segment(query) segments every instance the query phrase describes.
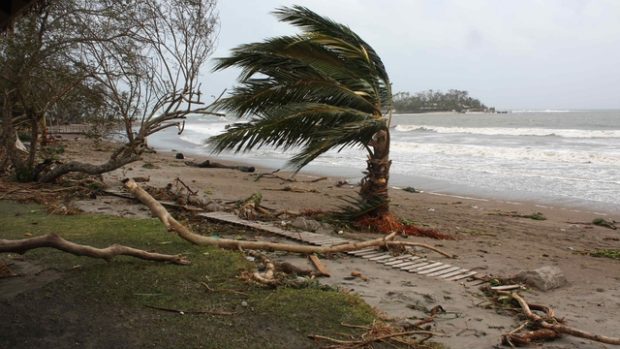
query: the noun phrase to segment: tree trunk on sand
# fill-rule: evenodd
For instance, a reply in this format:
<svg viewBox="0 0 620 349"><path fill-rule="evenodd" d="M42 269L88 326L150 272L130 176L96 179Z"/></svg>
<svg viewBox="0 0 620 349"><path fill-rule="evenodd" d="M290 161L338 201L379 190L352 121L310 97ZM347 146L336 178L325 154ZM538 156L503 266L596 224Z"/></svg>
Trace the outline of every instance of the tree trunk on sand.
<svg viewBox="0 0 620 349"><path fill-rule="evenodd" d="M139 160L141 156L135 154L108 160L106 163L98 165L73 161L59 165L50 170L39 177L38 181L42 183L48 183L53 181L61 176L71 172L77 172L86 173L92 175L96 175L112 171L132 162Z"/></svg>
<svg viewBox="0 0 620 349"><path fill-rule="evenodd" d="M375 217L380 217L389 213L389 203L388 190L389 172L391 164L389 157L390 138L389 129L378 131L374 136L373 141L368 145L372 146L372 151L367 160L367 169L361 183L360 195L364 203L371 205L374 207L368 214Z"/></svg>

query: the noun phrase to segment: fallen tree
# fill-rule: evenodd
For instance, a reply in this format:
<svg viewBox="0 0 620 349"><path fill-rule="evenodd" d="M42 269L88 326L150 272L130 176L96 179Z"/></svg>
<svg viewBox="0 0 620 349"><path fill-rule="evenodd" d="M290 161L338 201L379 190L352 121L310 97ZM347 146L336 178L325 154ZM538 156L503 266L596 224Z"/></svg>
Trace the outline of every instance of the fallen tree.
<svg viewBox="0 0 620 349"><path fill-rule="evenodd" d="M229 239L214 238L197 234L176 220L165 208L165 207L144 190L132 179L125 179L124 182L126 188L140 201L149 208L152 214L160 219L169 231L174 232L184 239L196 245L206 245L215 246L228 249L250 249L274 251L283 251L306 254L319 253L323 254L354 251L376 246L399 246L401 247L412 246L422 247L452 258L452 256L438 249L426 244L404 241L395 241L396 231L384 237L371 240L328 246L311 246L281 243L276 243L261 241L244 241Z"/></svg>
<svg viewBox="0 0 620 349"><path fill-rule="evenodd" d="M48 234L27 239L13 240L0 239L0 253L15 253L22 254L30 250L38 248L54 248L60 250L79 256L86 256L104 259L107 261L111 260L114 256L124 255L146 260L169 262L176 264L185 265L190 264L189 260L184 257L177 255L169 255L150 252L122 245L115 244L104 248L96 248L91 246L78 244L64 239L56 234Z"/></svg>

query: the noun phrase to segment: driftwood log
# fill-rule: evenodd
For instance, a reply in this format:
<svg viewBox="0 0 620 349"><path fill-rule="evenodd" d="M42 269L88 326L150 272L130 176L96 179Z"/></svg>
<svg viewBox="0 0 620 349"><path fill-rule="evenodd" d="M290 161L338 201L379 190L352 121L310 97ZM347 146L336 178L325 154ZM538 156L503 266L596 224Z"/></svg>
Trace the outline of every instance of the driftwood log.
<svg viewBox="0 0 620 349"><path fill-rule="evenodd" d="M558 338L561 334L565 334L587 339L608 344L620 345L620 338L616 337L611 337L594 334L567 326L561 323L555 316L554 311L550 307L530 304L521 296L515 292L498 291L498 293L509 296L517 301L527 319L537 328L533 330L519 333L518 331L521 327L517 330L503 336L502 342L512 345L527 345L532 341L541 339L548 340ZM532 309L542 311L547 315L543 317L533 312Z"/></svg>
<svg viewBox="0 0 620 349"><path fill-rule="evenodd" d="M240 249L250 249L272 251L283 251L306 254L319 253L323 254L354 251L376 246L416 246L432 250L448 257L452 256L436 248L425 244L405 241L394 241L395 232L383 237L371 240L328 246L312 246L281 243L276 243L261 241L244 241L229 239L216 238L197 234L176 220L161 204L145 191L134 181L130 179L125 179L124 182L126 188L139 200L148 207L153 215L159 218L169 231L174 232L184 239L196 245L205 245L216 246L222 248L239 250Z"/></svg>
<svg viewBox="0 0 620 349"><path fill-rule="evenodd" d="M215 162L208 160L206 160L200 163L197 163L190 161L185 162L186 165L189 166L201 168L214 168L233 169L238 170L242 172L252 173L255 171L255 167L251 166L243 166L227 165Z"/></svg>
<svg viewBox="0 0 620 349"><path fill-rule="evenodd" d="M104 259L110 261L114 256L123 255L147 260L169 262L184 265L191 263L184 257L176 255L169 255L149 252L142 250L126 246L114 244L105 248L96 248L91 246L78 244L64 239L56 234L47 234L40 236L26 239L14 240L10 240L0 239L0 253L15 253L22 254L33 249L46 247L61 250L79 256L86 256Z"/></svg>

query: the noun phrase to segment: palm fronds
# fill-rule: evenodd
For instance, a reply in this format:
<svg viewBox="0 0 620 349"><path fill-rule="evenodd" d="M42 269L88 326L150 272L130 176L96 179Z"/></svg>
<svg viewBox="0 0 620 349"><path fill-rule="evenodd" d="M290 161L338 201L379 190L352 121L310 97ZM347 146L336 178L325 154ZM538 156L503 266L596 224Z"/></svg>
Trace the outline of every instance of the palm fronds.
<svg viewBox="0 0 620 349"><path fill-rule="evenodd" d="M390 82L382 61L372 48L348 27L321 16L303 7L282 7L273 13L281 20L302 29L300 34L273 38L256 43L242 45L232 50L231 56L218 60L214 70L236 67L240 68L239 84L229 96L219 101L216 107L234 114L238 117L249 117L249 121L232 124L223 134L211 138L207 141L215 152L230 150L237 152L244 151L267 145L286 150L294 148L298 152L290 161L298 170L328 150L354 146L367 146L379 130L388 129L383 110L391 106Z"/></svg>

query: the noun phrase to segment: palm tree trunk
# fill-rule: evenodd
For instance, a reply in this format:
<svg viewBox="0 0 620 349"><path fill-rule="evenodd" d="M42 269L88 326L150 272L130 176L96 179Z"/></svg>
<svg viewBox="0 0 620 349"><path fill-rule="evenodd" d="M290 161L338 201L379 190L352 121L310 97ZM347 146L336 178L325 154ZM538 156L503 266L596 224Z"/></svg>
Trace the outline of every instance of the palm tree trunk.
<svg viewBox="0 0 620 349"><path fill-rule="evenodd" d="M370 146L372 146L372 151L369 156L367 162L367 169L361 183L360 196L365 203L375 207L368 214L377 217L383 216L389 213L389 202L388 191L389 171L391 164L389 157L390 136L389 130L385 129L376 133Z"/></svg>

